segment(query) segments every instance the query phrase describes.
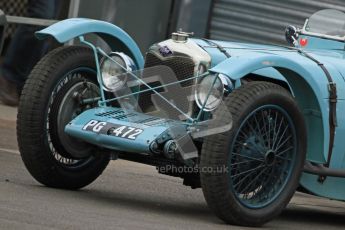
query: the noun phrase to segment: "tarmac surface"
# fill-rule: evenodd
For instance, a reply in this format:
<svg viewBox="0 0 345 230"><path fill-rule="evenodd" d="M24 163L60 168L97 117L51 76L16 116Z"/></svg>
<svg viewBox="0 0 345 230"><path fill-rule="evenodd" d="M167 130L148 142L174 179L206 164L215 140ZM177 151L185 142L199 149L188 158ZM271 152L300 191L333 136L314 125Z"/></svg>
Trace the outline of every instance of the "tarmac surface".
<svg viewBox="0 0 345 230"><path fill-rule="evenodd" d="M0 105L0 229L100 229L234 229L255 229L227 225L214 216L205 203L201 189L193 190L182 185L183 180L158 174L154 167L120 160L111 162L107 169L93 184L79 191L66 191L44 187L35 181L26 170L21 160L16 143L15 129L16 109ZM282 215L260 229L345 229L345 203L297 193Z"/></svg>

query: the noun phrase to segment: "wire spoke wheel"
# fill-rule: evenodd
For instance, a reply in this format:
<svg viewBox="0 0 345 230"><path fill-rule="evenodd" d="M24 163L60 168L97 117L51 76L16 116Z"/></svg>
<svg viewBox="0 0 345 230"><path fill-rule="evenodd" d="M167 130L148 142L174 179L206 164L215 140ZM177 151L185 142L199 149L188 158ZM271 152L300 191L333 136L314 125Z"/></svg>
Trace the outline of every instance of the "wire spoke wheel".
<svg viewBox="0 0 345 230"><path fill-rule="evenodd" d="M225 106L215 112L214 117L221 117L230 112L232 118L233 126L231 130L205 138L202 148L200 163L200 168L226 168L225 172L201 172L200 176L203 192L208 205L218 217L227 223L248 226L260 226L271 220L282 212L291 199L297 188L302 171L306 155L306 130L304 118L294 99L288 91L280 86L269 82L247 82L224 99ZM217 125L222 126L222 118ZM228 109L227 113L224 109Z"/></svg>
<svg viewBox="0 0 345 230"><path fill-rule="evenodd" d="M230 179L233 191L236 195L239 201L249 208L261 208L272 202L281 192L290 176L294 165L293 163L295 158L297 145L296 142L296 132L291 119L287 113L280 107L273 105L267 105L259 108L248 115L243 121L236 135L231 149L230 166Z"/></svg>

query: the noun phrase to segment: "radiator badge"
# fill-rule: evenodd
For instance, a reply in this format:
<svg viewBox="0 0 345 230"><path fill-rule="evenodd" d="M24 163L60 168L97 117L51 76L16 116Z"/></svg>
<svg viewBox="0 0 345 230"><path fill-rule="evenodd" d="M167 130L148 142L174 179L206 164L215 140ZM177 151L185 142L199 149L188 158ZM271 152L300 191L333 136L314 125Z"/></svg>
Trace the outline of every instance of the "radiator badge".
<svg viewBox="0 0 345 230"><path fill-rule="evenodd" d="M165 45L165 46L160 47L159 50L160 54L164 57L166 57L172 55L173 53L169 48L169 47Z"/></svg>

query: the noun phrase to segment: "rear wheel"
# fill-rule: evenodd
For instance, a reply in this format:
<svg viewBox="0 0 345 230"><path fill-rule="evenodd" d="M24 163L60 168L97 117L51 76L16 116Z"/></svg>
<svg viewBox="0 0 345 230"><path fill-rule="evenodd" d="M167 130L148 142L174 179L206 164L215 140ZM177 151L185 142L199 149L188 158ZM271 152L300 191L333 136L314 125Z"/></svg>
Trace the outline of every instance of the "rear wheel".
<svg viewBox="0 0 345 230"><path fill-rule="evenodd" d="M78 189L91 183L103 172L109 161L109 156L105 153L99 153L97 148L93 146L68 136L64 131L66 124L79 114L88 109L97 106L97 101L86 104L82 103L82 99L99 97L99 87L97 83L93 52L89 49L84 47L70 46L56 49L43 58L36 66L28 78L23 90L18 111L17 128L18 142L22 158L27 169L36 180L45 185L52 187L70 189Z"/></svg>
<svg viewBox="0 0 345 230"><path fill-rule="evenodd" d="M233 128L229 132L211 136L204 141L201 157L201 168L212 167L215 172L201 172L201 179L203 191L208 204L222 220L228 223L249 226L258 226L263 224L280 214L292 197L298 185L304 162L306 149L306 131L303 117L291 95L283 88L275 84L263 82L251 82L234 91L225 101L233 119ZM215 115L228 114L217 110Z"/></svg>

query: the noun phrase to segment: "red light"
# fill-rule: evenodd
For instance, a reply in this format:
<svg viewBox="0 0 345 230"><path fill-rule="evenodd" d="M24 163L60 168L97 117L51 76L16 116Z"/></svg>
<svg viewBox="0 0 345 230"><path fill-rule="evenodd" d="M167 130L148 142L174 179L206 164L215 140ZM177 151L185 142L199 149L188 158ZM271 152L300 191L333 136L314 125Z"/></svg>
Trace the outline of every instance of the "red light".
<svg viewBox="0 0 345 230"><path fill-rule="evenodd" d="M303 47L307 45L308 44L308 40L305 38L301 38L300 41L300 45Z"/></svg>

